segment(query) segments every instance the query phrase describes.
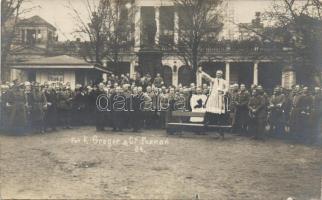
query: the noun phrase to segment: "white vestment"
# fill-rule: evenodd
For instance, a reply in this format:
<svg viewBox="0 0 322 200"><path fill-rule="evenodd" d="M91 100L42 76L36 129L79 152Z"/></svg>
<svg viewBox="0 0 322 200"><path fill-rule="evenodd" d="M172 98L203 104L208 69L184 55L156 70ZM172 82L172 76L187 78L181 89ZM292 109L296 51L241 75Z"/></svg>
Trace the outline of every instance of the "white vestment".
<svg viewBox="0 0 322 200"><path fill-rule="evenodd" d="M203 94L197 95L199 94L195 94L194 96L193 94L190 100L190 104L192 111L192 112L196 112L205 113L205 109L204 106L206 102L207 98L207 96ZM204 118L202 117L191 117L190 120L192 122L203 122L204 120Z"/></svg>
<svg viewBox="0 0 322 200"><path fill-rule="evenodd" d="M212 78L211 81L211 89L206 105L206 112L208 112L216 114L225 114L225 101L224 96L225 94L228 90L228 85L226 81L224 79L220 78L221 79L216 78Z"/></svg>

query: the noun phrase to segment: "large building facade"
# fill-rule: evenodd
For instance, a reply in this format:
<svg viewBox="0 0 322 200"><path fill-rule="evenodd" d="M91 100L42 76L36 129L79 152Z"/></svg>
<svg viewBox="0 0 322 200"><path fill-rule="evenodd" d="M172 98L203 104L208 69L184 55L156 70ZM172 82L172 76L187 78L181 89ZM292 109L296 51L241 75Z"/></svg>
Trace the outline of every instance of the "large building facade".
<svg viewBox="0 0 322 200"><path fill-rule="evenodd" d="M218 43L206 49L206 53L202 58L199 64L207 73L214 76L217 70L223 70L225 77L231 84L238 83L243 83L249 86L253 84L260 84L267 88L271 88L277 85L282 85L289 88L296 83L296 75L290 63L282 61L291 59L292 53L286 48L276 48L267 43L257 44L253 42L245 41L245 32L243 32L243 37L238 36L238 26L229 25L225 24L223 30L218 36ZM178 54L167 47L178 44L180 40L180 15L174 6L174 2L170 0L137 0L133 1L124 1L123 15L133 22L132 31L128 38L131 45L121 53L121 60L119 68L115 70L115 73L122 73L129 72L131 76L135 76L138 66L143 64L140 60L141 52L145 45L149 28L151 21L155 21L155 34L154 36L155 48L161 51L160 63L153 63L158 67L168 85L188 85L191 79L189 79L192 69L183 60ZM227 17L233 18L233 11L226 2L225 12L223 15L223 23L228 22ZM197 85L202 83L200 77L196 74ZM259 17L257 12L256 17Z"/></svg>
<svg viewBox="0 0 322 200"><path fill-rule="evenodd" d="M194 73L189 64L172 48L180 43L181 35L181 15L175 7L173 0L122 0L120 6L120 17L131 24L121 42L128 45L121 49L117 66L112 66L106 59L100 69L106 72L110 70L119 75L129 73L132 78L143 68L147 66L152 69L152 76L157 72L162 74L166 85L188 85L191 81L191 74L196 75L197 85L202 84L203 80L199 77L198 73ZM296 83L296 74L291 64L285 61L292 60L292 52L287 48L276 48L267 43L257 43L249 39L251 35L244 30L239 32L240 28L234 24L234 9L238 9L231 6L228 0L223 2L222 13L223 30L216 36L218 42L207 47L198 65L213 77L218 69L225 73L225 78L230 84L243 83L249 86L253 84L262 84L266 89L279 85L289 88ZM56 28L37 15L28 19L22 20L17 27L17 36L14 56L21 57L11 63L12 71L11 75L12 79L24 75L25 79L32 80L38 80L34 74L38 73L42 69L50 68L50 71L55 71L52 66L59 65L60 71L73 71L73 77L72 82L85 84L89 81L73 81L78 79L87 80L95 78L77 78L77 70L82 71L83 66L87 65L88 70L92 71L96 69L93 64L87 63L79 57L76 62L80 67L75 67L75 59L57 53L52 48L57 39ZM260 16L257 12L255 20L249 22L249 27L260 23ZM147 48L147 43L151 43L153 39L152 48ZM45 76L49 81L53 77L49 74ZM62 76L65 72L56 72ZM46 67L46 59L50 60ZM55 52L51 55L47 55L51 52ZM61 59L64 61L54 62ZM41 63L36 61L42 59Z"/></svg>

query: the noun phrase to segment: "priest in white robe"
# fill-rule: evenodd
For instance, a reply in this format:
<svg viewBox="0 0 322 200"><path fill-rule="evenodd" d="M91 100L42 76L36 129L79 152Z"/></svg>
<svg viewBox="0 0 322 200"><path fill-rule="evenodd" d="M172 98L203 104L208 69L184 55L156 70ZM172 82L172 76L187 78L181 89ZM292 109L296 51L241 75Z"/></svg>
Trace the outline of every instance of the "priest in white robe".
<svg viewBox="0 0 322 200"><path fill-rule="evenodd" d="M207 80L211 83L211 86L209 96L206 105L206 112L216 114L225 114L227 109L226 107L225 96L229 88L227 81L222 78L223 76L223 72L219 69L216 73L216 78L211 77L211 76L204 72L200 69L199 72L202 78L206 79Z"/></svg>

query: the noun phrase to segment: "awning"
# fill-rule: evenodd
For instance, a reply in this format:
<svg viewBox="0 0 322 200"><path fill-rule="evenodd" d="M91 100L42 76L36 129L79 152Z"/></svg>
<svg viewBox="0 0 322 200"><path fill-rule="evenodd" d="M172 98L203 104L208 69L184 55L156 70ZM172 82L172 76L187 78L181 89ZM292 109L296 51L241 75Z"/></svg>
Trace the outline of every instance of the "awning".
<svg viewBox="0 0 322 200"><path fill-rule="evenodd" d="M30 58L29 60L25 60L21 62L18 62L10 63L10 67L13 69L40 69L38 70L45 69L76 69L74 70L81 69L91 69L98 70L105 73L110 73L112 72L100 66L96 65L93 63L89 63L85 61L82 59L66 55L60 55L58 56L45 57L37 58Z"/></svg>

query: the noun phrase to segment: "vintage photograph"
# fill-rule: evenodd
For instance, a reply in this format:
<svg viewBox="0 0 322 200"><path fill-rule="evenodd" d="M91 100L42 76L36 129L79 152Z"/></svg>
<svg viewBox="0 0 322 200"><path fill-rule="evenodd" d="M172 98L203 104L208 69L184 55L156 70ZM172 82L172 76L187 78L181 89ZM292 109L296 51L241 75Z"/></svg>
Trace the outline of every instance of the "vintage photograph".
<svg viewBox="0 0 322 200"><path fill-rule="evenodd" d="M158 200L162 199L262 200L322 200L322 0L1 0L0 126L0 199L141 199Z"/></svg>

